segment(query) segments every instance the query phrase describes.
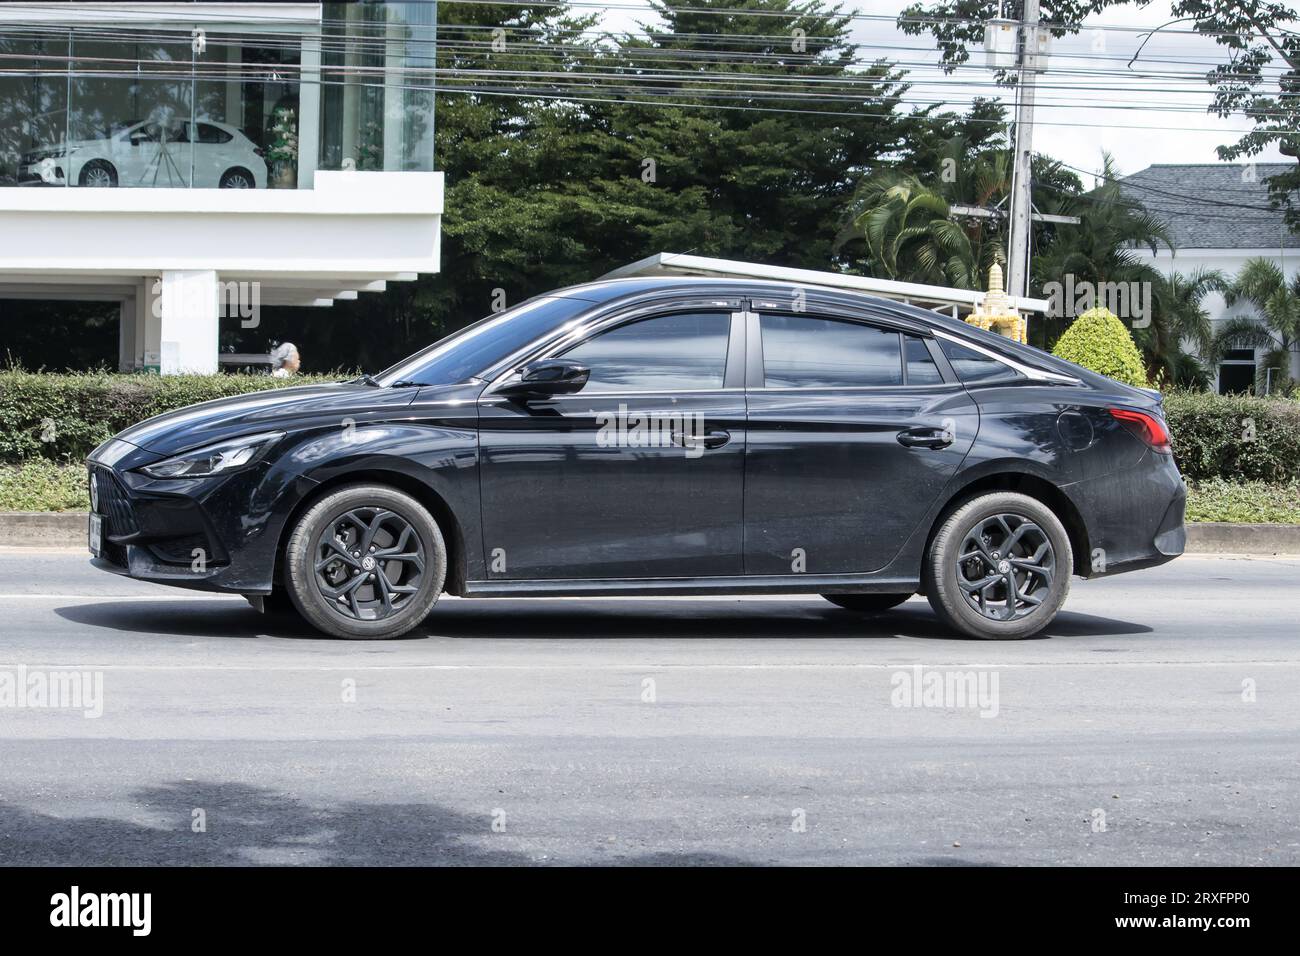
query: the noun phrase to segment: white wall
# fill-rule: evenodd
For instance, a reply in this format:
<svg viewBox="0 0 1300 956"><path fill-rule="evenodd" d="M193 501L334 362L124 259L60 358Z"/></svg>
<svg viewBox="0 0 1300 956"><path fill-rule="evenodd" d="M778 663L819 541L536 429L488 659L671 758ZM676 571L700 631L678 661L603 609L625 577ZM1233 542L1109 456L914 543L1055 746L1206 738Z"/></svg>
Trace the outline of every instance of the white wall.
<svg viewBox="0 0 1300 956"><path fill-rule="evenodd" d="M1180 274L1188 278L1199 269L1220 271L1231 280L1250 258L1268 258L1279 265L1288 279L1300 271L1300 250L1283 250L1273 247L1256 249L1182 249L1172 253L1166 248L1153 256L1148 249L1135 250L1136 256L1147 261L1163 275ZM1210 293L1201 304L1216 325L1236 316L1257 316L1256 311L1249 305L1239 303L1229 309L1220 293ZM1300 357L1293 353L1291 371L1292 377L1300 377ZM1217 368L1212 370L1216 390L1218 383ZM1257 349L1257 359L1262 354Z"/></svg>

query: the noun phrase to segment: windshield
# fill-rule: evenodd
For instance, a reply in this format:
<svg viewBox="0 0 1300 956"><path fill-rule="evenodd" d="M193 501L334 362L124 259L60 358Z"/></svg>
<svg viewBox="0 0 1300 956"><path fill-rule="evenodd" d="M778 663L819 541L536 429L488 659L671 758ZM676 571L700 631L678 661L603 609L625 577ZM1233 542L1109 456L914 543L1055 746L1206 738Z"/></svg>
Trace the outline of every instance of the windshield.
<svg viewBox="0 0 1300 956"><path fill-rule="evenodd" d="M431 385L463 382L473 377L562 324L569 318L591 306L588 301L551 296L531 299L514 308L487 317L445 337L432 345L375 376L373 381L382 386L390 386L399 381Z"/></svg>

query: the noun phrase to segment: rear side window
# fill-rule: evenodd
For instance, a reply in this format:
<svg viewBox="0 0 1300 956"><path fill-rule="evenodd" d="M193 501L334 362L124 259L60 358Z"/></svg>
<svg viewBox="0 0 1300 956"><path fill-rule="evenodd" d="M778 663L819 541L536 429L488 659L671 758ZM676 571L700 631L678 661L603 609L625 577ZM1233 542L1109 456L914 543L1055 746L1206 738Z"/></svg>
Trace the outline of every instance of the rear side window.
<svg viewBox="0 0 1300 956"><path fill-rule="evenodd" d="M965 383L985 382L1002 379L1007 380L1017 377L1017 373L1010 367L999 361L967 347L946 339L939 339L941 348L961 381Z"/></svg>
<svg viewBox="0 0 1300 956"><path fill-rule="evenodd" d="M760 319L765 386L771 388L819 388L902 385L902 365L899 333L860 323L804 316L762 315Z"/></svg>
<svg viewBox="0 0 1300 956"><path fill-rule="evenodd" d="M916 336L904 335L904 343L906 370L906 384L911 385L942 384L942 376L932 357L925 341Z"/></svg>
<svg viewBox="0 0 1300 956"><path fill-rule="evenodd" d="M233 138L231 134L215 126L204 123L198 124L199 136L199 142L202 144L220 144L228 142Z"/></svg>

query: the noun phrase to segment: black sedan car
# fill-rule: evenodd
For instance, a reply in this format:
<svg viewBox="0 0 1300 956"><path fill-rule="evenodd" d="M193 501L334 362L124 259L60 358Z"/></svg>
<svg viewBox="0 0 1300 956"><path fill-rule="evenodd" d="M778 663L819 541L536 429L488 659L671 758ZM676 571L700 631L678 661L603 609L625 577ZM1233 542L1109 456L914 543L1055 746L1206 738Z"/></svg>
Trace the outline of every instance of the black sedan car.
<svg viewBox="0 0 1300 956"><path fill-rule="evenodd" d="M348 638L392 638L418 626L444 592L469 597L814 593L851 612L882 612L922 592L942 620L958 633L992 639L1026 638L1048 626L1065 599L1071 576L1092 577L1160 564L1183 552L1185 488L1174 462L1158 393L1127 386L965 323L905 305L841 291L768 282L660 277L597 282L539 297L471 325L378 375L344 383L277 390L201 404L133 426L90 455L90 546L99 567L145 580L246 596L258 607L290 606L322 632Z"/></svg>

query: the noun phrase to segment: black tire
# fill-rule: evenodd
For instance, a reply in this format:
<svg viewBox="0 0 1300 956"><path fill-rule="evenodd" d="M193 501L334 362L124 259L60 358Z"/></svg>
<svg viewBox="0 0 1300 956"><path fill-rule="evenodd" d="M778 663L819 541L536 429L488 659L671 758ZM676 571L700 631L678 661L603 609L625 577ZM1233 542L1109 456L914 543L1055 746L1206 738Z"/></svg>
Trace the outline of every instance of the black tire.
<svg viewBox="0 0 1300 956"><path fill-rule="evenodd" d="M284 583L295 608L312 626L330 635L351 639L373 640L395 638L420 625L442 593L447 563L444 539L434 518L415 498L390 486L371 484L348 485L326 495L301 516L286 545Z"/></svg>
<svg viewBox="0 0 1300 956"><path fill-rule="evenodd" d="M913 594L909 592L892 594L882 593L862 593L822 594L823 598L839 607L852 611L868 613L880 613L891 609L907 601Z"/></svg>
<svg viewBox="0 0 1300 956"><path fill-rule="evenodd" d="M80 171L78 178L79 185L83 187L118 187L118 176L115 167L106 160L96 159L85 164Z"/></svg>
<svg viewBox="0 0 1300 956"><path fill-rule="evenodd" d="M1068 594L1073 557L1068 535L1058 517L1040 501L1014 492L996 492L979 496L958 507L946 518L933 539L923 565L923 582L931 607L946 625L964 634L986 640L1016 640L1033 636L1052 622ZM1002 549L1010 542L1009 553Z"/></svg>
<svg viewBox="0 0 1300 956"><path fill-rule="evenodd" d="M219 180L219 188L245 188L249 189L256 188L256 179L250 171L241 167L235 167L224 172Z"/></svg>

